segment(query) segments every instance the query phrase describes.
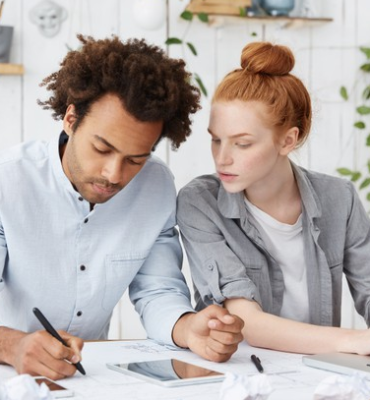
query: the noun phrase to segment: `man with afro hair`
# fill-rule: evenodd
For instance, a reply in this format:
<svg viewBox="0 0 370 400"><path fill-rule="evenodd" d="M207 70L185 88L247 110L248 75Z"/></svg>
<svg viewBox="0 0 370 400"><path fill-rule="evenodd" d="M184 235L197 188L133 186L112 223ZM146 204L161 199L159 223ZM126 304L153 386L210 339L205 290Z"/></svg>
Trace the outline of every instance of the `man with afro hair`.
<svg viewBox="0 0 370 400"><path fill-rule="evenodd" d="M21 144L2 153L0 162L0 362L14 366L18 373L27 373L59 379L73 375L80 359L84 339L106 339L113 309L127 288L149 337L161 342L187 348L207 359L221 362L229 359L242 339L242 321L215 304L196 314L191 305L189 291L181 271L182 253L175 224L176 192L170 170L152 152L162 138L168 138L176 150L190 135L191 117L199 108L199 91L192 85L183 60L170 59L160 48L135 39L123 42L117 37L99 40L79 35L82 48L67 54L58 71L45 78L42 84L53 94L49 99L40 103L44 108L52 110L54 118L63 120L63 131L49 142L33 141ZM66 347L44 331L32 312L33 307L39 307L66 342Z"/></svg>

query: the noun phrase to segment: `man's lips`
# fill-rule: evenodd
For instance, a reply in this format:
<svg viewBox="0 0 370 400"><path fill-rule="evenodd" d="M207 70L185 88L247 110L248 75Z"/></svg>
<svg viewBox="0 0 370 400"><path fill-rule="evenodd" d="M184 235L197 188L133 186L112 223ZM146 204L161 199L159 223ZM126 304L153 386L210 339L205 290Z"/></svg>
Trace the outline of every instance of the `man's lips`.
<svg viewBox="0 0 370 400"><path fill-rule="evenodd" d="M98 184L94 183L92 184L95 191L102 194L110 195L115 193L119 190L118 187L114 186L115 187L109 186L100 185Z"/></svg>

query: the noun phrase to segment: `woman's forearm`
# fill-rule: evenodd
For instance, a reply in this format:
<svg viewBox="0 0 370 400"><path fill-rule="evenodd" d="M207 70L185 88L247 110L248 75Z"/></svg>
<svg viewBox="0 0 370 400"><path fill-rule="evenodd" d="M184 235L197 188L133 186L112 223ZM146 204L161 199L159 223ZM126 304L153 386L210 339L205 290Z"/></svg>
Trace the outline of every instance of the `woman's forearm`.
<svg viewBox="0 0 370 400"><path fill-rule="evenodd" d="M370 330L354 330L334 327L320 326L294 321L263 312L257 303L243 299L230 299L225 302L225 306L230 313L238 315L244 322L243 334L246 341L252 346L277 350L281 351L308 354L331 352L342 352L364 354L370 354Z"/></svg>

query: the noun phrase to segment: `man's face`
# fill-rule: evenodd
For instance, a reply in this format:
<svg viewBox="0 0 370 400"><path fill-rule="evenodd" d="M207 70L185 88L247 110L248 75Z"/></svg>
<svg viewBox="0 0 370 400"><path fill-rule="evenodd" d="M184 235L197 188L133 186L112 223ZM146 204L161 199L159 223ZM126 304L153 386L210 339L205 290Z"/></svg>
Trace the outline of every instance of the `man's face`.
<svg viewBox="0 0 370 400"><path fill-rule="evenodd" d="M73 125L76 121L73 104L69 106L63 121L65 131L70 138L62 152L62 165L66 175L83 198L93 204L106 202L127 185L143 167L162 131L163 121L153 122L142 122L137 120L125 110L119 98L112 94L107 94L92 104L90 111L84 118L77 129L73 132Z"/></svg>

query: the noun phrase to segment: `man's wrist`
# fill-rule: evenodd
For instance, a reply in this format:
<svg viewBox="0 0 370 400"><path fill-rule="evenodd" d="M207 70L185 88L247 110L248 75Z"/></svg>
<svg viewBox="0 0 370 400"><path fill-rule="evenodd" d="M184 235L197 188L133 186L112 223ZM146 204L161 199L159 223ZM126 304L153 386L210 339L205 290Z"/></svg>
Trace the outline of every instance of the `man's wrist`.
<svg viewBox="0 0 370 400"><path fill-rule="evenodd" d="M175 345L182 348L189 348L188 344L189 326L191 320L195 314L196 313L189 312L180 316L180 317L175 324L172 333L172 339Z"/></svg>
<svg viewBox="0 0 370 400"><path fill-rule="evenodd" d="M15 343L19 341L22 337L26 335L26 333L16 330L11 329L0 325L0 363L14 366L14 349Z"/></svg>

